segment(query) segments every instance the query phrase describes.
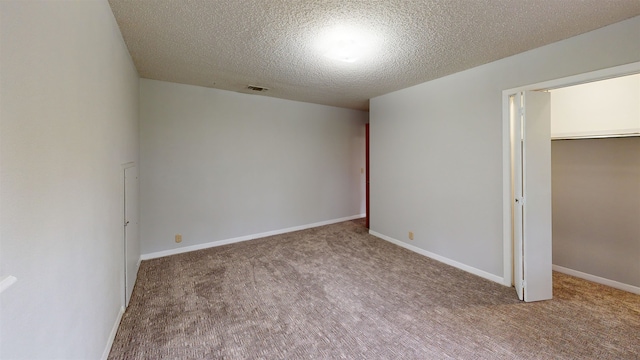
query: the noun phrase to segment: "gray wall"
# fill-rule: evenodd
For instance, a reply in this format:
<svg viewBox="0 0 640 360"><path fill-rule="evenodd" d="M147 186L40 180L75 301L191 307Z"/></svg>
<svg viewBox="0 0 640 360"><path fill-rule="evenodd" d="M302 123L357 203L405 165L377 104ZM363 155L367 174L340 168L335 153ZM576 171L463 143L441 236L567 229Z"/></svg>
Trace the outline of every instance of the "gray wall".
<svg viewBox="0 0 640 360"><path fill-rule="evenodd" d="M123 221L123 163L138 160L138 77L107 1L1 1L0 6L0 140L1 145L0 172L0 233L1 239L0 276L13 275L19 280L0 295L0 359L99 359L106 350L110 334L116 323L124 294Z"/></svg>
<svg viewBox="0 0 640 360"><path fill-rule="evenodd" d="M364 175L360 170L365 167L365 123L369 113L359 111L186 85L143 79L141 83L141 245L144 254L198 245L364 214ZM183 243L177 244L174 240L175 233L183 235Z"/></svg>
<svg viewBox="0 0 640 360"><path fill-rule="evenodd" d="M640 137L568 140L557 140L552 142L553 231L553 264L634 286L640 286Z"/></svg>
<svg viewBox="0 0 640 360"><path fill-rule="evenodd" d="M408 243L429 252L475 269L480 273L503 277L504 267L503 244L503 205L502 90L640 61L640 16L607 27L478 67L372 99L370 112L371 152L371 230L384 236ZM411 241L406 237L409 230L414 232L415 240Z"/></svg>

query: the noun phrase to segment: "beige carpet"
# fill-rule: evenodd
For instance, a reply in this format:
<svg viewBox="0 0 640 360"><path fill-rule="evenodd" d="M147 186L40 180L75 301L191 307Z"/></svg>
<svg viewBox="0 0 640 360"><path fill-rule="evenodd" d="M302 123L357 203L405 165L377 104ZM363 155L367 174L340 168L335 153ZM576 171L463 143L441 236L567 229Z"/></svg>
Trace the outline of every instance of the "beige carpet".
<svg viewBox="0 0 640 360"><path fill-rule="evenodd" d="M123 317L109 359L640 359L640 296L554 273L554 300L534 303L519 302L513 289L477 277L368 235L362 221L351 221L338 224L143 262L129 307Z"/></svg>

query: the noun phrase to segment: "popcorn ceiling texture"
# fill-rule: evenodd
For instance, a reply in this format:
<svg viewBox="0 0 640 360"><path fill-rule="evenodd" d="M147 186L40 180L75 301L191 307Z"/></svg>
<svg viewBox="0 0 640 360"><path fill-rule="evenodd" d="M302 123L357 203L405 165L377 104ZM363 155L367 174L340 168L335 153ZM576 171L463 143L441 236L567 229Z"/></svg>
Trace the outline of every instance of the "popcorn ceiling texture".
<svg viewBox="0 0 640 360"><path fill-rule="evenodd" d="M367 110L371 98L506 57L640 15L640 0L584 0L580 1L536 0L351 0L219 0L109 0L140 77L249 93L248 84L270 88L260 95L362 110ZM371 33L377 45L373 54L354 63L346 63L324 57L316 47L319 33L338 25L357 27Z"/></svg>

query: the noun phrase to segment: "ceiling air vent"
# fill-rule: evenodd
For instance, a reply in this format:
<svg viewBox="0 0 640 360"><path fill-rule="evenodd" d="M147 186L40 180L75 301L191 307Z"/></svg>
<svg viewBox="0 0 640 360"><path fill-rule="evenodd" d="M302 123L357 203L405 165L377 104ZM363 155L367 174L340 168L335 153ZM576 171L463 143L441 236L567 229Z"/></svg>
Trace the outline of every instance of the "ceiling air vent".
<svg viewBox="0 0 640 360"><path fill-rule="evenodd" d="M268 88L259 86L252 85L248 85L247 89L258 92L265 92L269 90Z"/></svg>

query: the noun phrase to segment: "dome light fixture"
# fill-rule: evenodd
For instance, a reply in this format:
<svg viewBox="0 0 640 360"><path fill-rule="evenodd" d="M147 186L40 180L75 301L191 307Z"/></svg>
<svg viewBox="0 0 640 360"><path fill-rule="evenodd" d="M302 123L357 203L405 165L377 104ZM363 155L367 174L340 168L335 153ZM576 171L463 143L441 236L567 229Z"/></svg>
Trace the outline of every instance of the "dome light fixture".
<svg viewBox="0 0 640 360"><path fill-rule="evenodd" d="M323 55L329 58L350 63L357 61L365 50L364 46L359 42L355 39L351 38L337 39L331 48Z"/></svg>
<svg viewBox="0 0 640 360"><path fill-rule="evenodd" d="M352 28L340 26L328 30L321 34L319 38L318 45L319 52L328 58L348 63L353 63L371 54L373 47L373 36L364 31Z"/></svg>

